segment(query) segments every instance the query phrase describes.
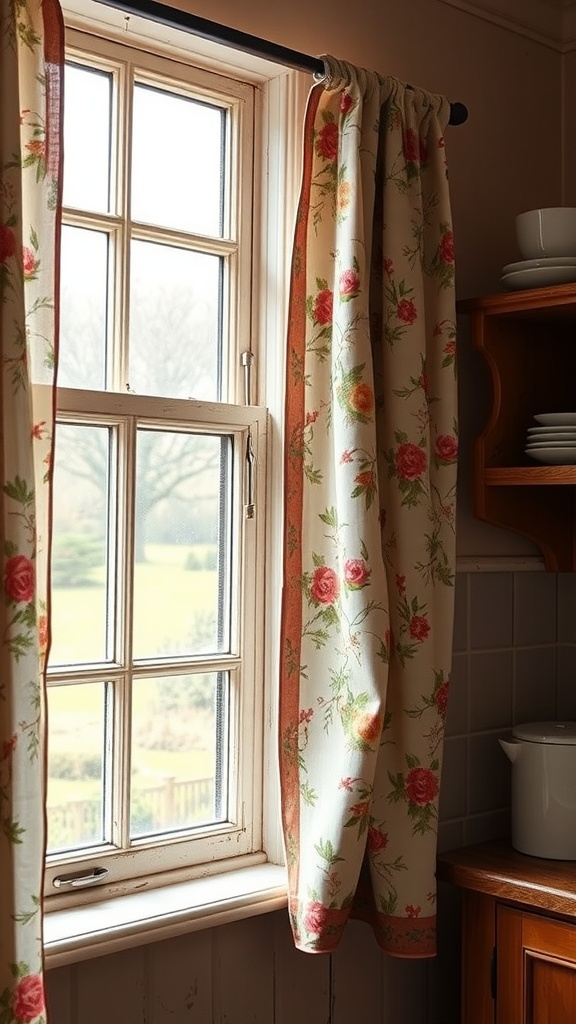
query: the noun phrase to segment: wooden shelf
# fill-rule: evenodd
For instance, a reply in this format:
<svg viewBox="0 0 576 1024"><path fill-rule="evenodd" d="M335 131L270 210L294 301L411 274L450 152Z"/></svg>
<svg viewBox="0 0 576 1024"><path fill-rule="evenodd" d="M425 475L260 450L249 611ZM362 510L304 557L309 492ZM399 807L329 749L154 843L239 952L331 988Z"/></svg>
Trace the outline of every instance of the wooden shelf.
<svg viewBox="0 0 576 1024"><path fill-rule="evenodd" d="M546 485L555 486L576 485L576 465L561 466L555 465L543 465L541 466L517 467L493 467L484 469L484 481L487 486L539 486Z"/></svg>
<svg viewBox="0 0 576 1024"><path fill-rule="evenodd" d="M548 571L576 572L576 465L526 464L525 450L527 433L537 414L576 411L576 282L566 285L497 294L458 302L457 311L470 317L473 345L485 360L492 382L492 407L483 430L474 442L473 509L478 518L497 526L520 533L540 548Z"/></svg>

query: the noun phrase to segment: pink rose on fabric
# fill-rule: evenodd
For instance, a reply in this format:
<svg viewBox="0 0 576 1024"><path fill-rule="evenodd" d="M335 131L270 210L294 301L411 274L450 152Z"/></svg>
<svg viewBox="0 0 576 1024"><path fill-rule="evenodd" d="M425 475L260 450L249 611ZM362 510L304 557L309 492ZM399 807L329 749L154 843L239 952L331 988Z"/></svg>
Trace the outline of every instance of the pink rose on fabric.
<svg viewBox="0 0 576 1024"><path fill-rule="evenodd" d="M41 615L38 619L38 632L40 651L43 652L46 650L48 643L48 621L46 615Z"/></svg>
<svg viewBox="0 0 576 1024"><path fill-rule="evenodd" d="M450 264L454 263L455 257L453 231L446 231L441 238L439 247L440 257L443 262Z"/></svg>
<svg viewBox="0 0 576 1024"><path fill-rule="evenodd" d="M342 113L347 113L352 107L354 102L352 98L348 92L343 92L341 99L340 108Z"/></svg>
<svg viewBox="0 0 576 1024"><path fill-rule="evenodd" d="M446 716L449 692L449 681L445 680L438 688L434 696L435 702L439 712L442 717Z"/></svg>
<svg viewBox="0 0 576 1024"><path fill-rule="evenodd" d="M451 435L439 435L436 441L435 449L437 457L443 461L452 462L457 458L458 450L458 443L457 438Z"/></svg>
<svg viewBox="0 0 576 1024"><path fill-rule="evenodd" d="M328 920L328 910L319 901L312 901L308 906L303 919L304 927L308 932L321 933Z"/></svg>
<svg viewBox="0 0 576 1024"><path fill-rule="evenodd" d="M27 975L20 980L14 993L12 1010L17 1022L31 1022L40 1015L45 1008L43 981L41 975Z"/></svg>
<svg viewBox="0 0 576 1024"><path fill-rule="evenodd" d="M367 585L371 574L371 570L367 566L363 559L349 559L345 562L344 569L344 576L346 584L349 589L357 590Z"/></svg>
<svg viewBox="0 0 576 1024"><path fill-rule="evenodd" d="M316 142L316 147L319 154L328 160L335 160L338 152L338 127L335 121L328 121L318 134Z"/></svg>
<svg viewBox="0 0 576 1024"><path fill-rule="evenodd" d="M368 829L367 838L367 847L370 852L378 852L387 848L388 842L388 835L373 827Z"/></svg>
<svg viewBox="0 0 576 1024"><path fill-rule="evenodd" d="M350 813L355 817L362 817L366 815L369 811L370 805L368 801L363 801L350 807Z"/></svg>
<svg viewBox="0 0 576 1024"><path fill-rule="evenodd" d="M39 158L44 158L46 151L46 146L44 141L38 140L32 140L28 143L27 143L25 148L33 155Z"/></svg>
<svg viewBox="0 0 576 1024"><path fill-rule="evenodd" d="M398 319L407 324L410 325L417 319L417 310L414 302L409 299L401 299L397 306L397 313Z"/></svg>
<svg viewBox="0 0 576 1024"><path fill-rule="evenodd" d="M354 480L361 488L366 489L370 488L374 486L374 473L371 471L365 471L360 473L355 476Z"/></svg>
<svg viewBox="0 0 576 1024"><path fill-rule="evenodd" d="M323 604L332 604L337 599L339 592L339 583L338 578L334 570L326 566L320 566L315 570L311 588L311 596L317 602Z"/></svg>
<svg viewBox="0 0 576 1024"><path fill-rule="evenodd" d="M344 301L348 301L359 293L360 285L360 277L356 270L350 268L345 270L340 274L339 283L339 290L340 298Z"/></svg>
<svg viewBox="0 0 576 1024"><path fill-rule="evenodd" d="M35 582L35 571L33 563L26 557L22 555L14 555L7 560L4 573L4 587L6 595L9 599L18 603L30 602L34 594Z"/></svg>
<svg viewBox="0 0 576 1024"><path fill-rule="evenodd" d="M41 440L44 435L46 431L46 421L39 421L33 425L31 432L32 438L36 439Z"/></svg>
<svg viewBox="0 0 576 1024"><path fill-rule="evenodd" d="M16 748L18 739L17 734L13 734L9 739L4 741L2 747L0 754L0 761L7 760L10 758L13 752Z"/></svg>
<svg viewBox="0 0 576 1024"><path fill-rule="evenodd" d="M410 770L406 776L405 785L405 792L407 797L410 802L420 805L425 805L433 801L437 795L439 790L437 778L431 770L419 767Z"/></svg>
<svg viewBox="0 0 576 1024"><path fill-rule="evenodd" d="M5 223L0 223L0 264L4 263L13 256L16 248L15 236L12 230Z"/></svg>
<svg viewBox="0 0 576 1024"><path fill-rule="evenodd" d="M443 350L446 355L452 356L456 354L456 343L454 340L450 340L445 346Z"/></svg>
<svg viewBox="0 0 576 1024"><path fill-rule="evenodd" d="M406 579L404 575L397 573L395 577L396 586L400 595L404 594L406 587Z"/></svg>
<svg viewBox="0 0 576 1024"><path fill-rule="evenodd" d="M384 258L384 268L385 272L388 277L392 277L394 271L393 262L391 258Z"/></svg>
<svg viewBox="0 0 576 1024"><path fill-rule="evenodd" d="M317 294L314 303L314 318L315 322L321 325L331 324L333 312L333 293L328 289L324 289Z"/></svg>
<svg viewBox="0 0 576 1024"><path fill-rule="evenodd" d="M419 145L418 138L413 129L409 128L404 132L403 144L404 156L407 162L417 162L419 158Z"/></svg>
<svg viewBox="0 0 576 1024"><path fill-rule="evenodd" d="M404 157L408 163L426 162L428 155L428 148L426 142L418 136L413 129L409 128L405 131L403 142Z"/></svg>
<svg viewBox="0 0 576 1024"><path fill-rule="evenodd" d="M405 911L408 918L418 918L421 912L421 906L406 905Z"/></svg>
<svg viewBox="0 0 576 1024"><path fill-rule="evenodd" d="M397 473L401 478L409 480L414 480L420 477L425 470L427 465L427 459L426 454L423 449L409 442L406 442L399 445L396 455L395 461Z"/></svg>
<svg viewBox="0 0 576 1024"><path fill-rule="evenodd" d="M22 252L22 257L24 276L25 278L29 279L33 277L37 270L39 265L39 261L32 250L25 246L24 245Z"/></svg>
<svg viewBox="0 0 576 1024"><path fill-rule="evenodd" d="M411 637L421 642L426 639L430 631L430 626L425 616L415 615L410 619L409 632Z"/></svg>
<svg viewBox="0 0 576 1024"><path fill-rule="evenodd" d="M354 720L354 728L358 736L367 743L372 743L379 738L381 730L381 720L380 715L364 712L357 715Z"/></svg>

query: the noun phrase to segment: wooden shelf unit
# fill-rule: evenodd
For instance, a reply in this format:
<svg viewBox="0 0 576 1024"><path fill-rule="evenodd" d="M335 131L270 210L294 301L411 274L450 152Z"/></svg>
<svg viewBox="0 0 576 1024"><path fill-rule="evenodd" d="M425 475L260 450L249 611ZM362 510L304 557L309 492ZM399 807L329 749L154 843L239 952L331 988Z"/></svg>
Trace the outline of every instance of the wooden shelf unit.
<svg viewBox="0 0 576 1024"><path fill-rule="evenodd" d="M484 358L490 373L492 386L492 408L483 431L474 444L473 508L475 516L492 524L521 533L538 546L549 571L576 571L576 465L554 465L536 464L525 453L527 429L535 424L534 417L538 413L576 412L576 288L574 284L512 292L461 301L457 305L457 311L470 317L473 345Z"/></svg>

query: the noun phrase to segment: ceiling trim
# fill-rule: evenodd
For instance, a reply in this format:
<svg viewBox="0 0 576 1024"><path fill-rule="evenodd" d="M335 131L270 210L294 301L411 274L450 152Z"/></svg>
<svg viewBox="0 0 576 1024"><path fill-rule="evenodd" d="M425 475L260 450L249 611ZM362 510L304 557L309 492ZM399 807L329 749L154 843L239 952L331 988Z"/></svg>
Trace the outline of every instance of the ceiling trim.
<svg viewBox="0 0 576 1024"><path fill-rule="evenodd" d="M517 0L438 0L438 2L454 7L549 47L559 52L566 52L576 47L576 0L521 0L520 4Z"/></svg>

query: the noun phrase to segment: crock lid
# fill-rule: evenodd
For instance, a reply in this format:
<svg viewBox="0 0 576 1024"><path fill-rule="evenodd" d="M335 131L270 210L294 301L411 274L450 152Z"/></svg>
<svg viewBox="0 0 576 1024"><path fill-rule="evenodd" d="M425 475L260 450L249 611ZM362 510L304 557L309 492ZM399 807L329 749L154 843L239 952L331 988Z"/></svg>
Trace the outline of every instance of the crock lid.
<svg viewBox="0 0 576 1024"><path fill-rule="evenodd" d="M513 727L512 733L513 737L537 743L576 744L576 721L549 721L541 722L520 724Z"/></svg>

